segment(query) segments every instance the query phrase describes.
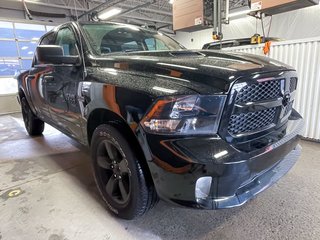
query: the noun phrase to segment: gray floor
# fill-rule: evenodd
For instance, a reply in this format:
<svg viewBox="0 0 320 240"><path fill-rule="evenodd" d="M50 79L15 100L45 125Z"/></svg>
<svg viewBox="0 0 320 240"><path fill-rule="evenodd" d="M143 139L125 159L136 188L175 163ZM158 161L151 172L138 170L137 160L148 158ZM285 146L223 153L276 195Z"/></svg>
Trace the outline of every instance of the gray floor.
<svg viewBox="0 0 320 240"><path fill-rule="evenodd" d="M161 202L145 216L133 221L125 221L114 218L106 211L99 197L91 175L89 154L72 140L47 125L43 137L31 138L26 135L20 115L0 116L0 240L34 240L38 239L59 240L83 239L87 240L134 239L301 239L320 239L320 144L302 141L303 154L299 161L292 171L278 183L242 207L234 209L215 211L202 211L179 208L175 208L165 203Z"/></svg>

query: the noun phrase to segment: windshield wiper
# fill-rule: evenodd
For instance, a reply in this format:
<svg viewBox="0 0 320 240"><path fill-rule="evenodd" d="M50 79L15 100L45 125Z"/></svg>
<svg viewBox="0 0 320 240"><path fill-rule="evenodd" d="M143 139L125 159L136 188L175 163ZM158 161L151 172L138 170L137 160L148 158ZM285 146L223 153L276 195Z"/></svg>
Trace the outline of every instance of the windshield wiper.
<svg viewBox="0 0 320 240"><path fill-rule="evenodd" d="M126 53L135 52L142 51L144 50L136 49L127 49L127 50L112 52L100 54L104 56L107 55L117 55L122 53Z"/></svg>

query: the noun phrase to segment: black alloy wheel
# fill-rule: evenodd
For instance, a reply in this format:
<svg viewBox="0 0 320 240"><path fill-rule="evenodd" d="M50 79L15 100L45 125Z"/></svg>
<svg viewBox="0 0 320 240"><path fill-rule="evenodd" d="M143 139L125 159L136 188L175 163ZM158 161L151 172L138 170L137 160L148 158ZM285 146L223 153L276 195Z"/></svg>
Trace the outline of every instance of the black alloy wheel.
<svg viewBox="0 0 320 240"><path fill-rule="evenodd" d="M110 125L104 124L97 127L94 132L92 137L91 146L92 163L94 176L99 192L110 211L117 216L124 219L131 219L142 215L155 205L158 199L153 183L147 180L146 174L142 168L135 151L134 151L126 138L114 127Z"/></svg>
<svg viewBox="0 0 320 240"><path fill-rule="evenodd" d="M105 140L100 142L97 151L97 164L99 168L99 175L102 181L105 185L105 189L107 193L112 199L114 201L119 204L125 204L128 200L130 195L131 189L130 177L131 173L128 167L128 162L124 155L119 151L121 151L114 143L109 140Z"/></svg>

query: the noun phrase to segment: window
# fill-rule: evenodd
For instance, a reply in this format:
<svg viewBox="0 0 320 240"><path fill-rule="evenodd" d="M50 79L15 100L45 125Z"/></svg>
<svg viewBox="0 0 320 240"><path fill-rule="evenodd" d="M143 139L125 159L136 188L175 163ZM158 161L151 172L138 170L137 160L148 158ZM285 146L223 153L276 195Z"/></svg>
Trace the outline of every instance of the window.
<svg viewBox="0 0 320 240"><path fill-rule="evenodd" d="M151 38L147 38L149 39L145 39L145 42L148 48L148 50L169 50L169 49L165 44L164 42L159 39Z"/></svg>
<svg viewBox="0 0 320 240"><path fill-rule="evenodd" d="M25 60L21 60L21 68L23 71L26 70L30 69L32 65L32 60L31 59L27 59Z"/></svg>
<svg viewBox="0 0 320 240"><path fill-rule="evenodd" d="M20 72L26 70L30 69L35 49L36 48L38 39L47 31L45 30L51 30L54 26L48 26L36 24L29 24L19 23L0 21L0 94L9 94L17 92L17 81L13 77Z"/></svg>
<svg viewBox="0 0 320 240"><path fill-rule="evenodd" d="M53 44L54 38L54 33L52 33L54 32L50 33L43 38L40 44L41 45L49 45Z"/></svg>
<svg viewBox="0 0 320 240"><path fill-rule="evenodd" d="M16 23L15 26L16 39L27 40L31 40L35 41L39 40L40 37L45 34L45 26L43 25L30 24Z"/></svg>
<svg viewBox="0 0 320 240"><path fill-rule="evenodd" d="M18 57L16 42L15 41L7 40L1 40L0 43L0 57Z"/></svg>
<svg viewBox="0 0 320 240"><path fill-rule="evenodd" d="M67 28L62 28L64 29L59 30L55 43L55 45L60 45L63 49L65 57L66 56L74 56L79 55L76 44L76 41L75 36L71 29Z"/></svg>
<svg viewBox="0 0 320 240"><path fill-rule="evenodd" d="M182 46L172 39L161 33L129 25L121 24L106 23L96 24L98 23L92 24L87 23L82 25L82 27L94 52L98 55L100 55L117 52L138 51L166 50L179 50L185 48Z"/></svg>
<svg viewBox="0 0 320 240"><path fill-rule="evenodd" d="M138 44L136 41L130 41L132 42L128 42L121 45L122 52L123 51L127 51L125 52L133 51L137 51L142 50L144 49L140 46Z"/></svg>
<svg viewBox="0 0 320 240"><path fill-rule="evenodd" d="M12 76L16 74L16 70L17 72L20 68L20 65L18 60L13 60L1 59L0 62L0 77L3 76Z"/></svg>
<svg viewBox="0 0 320 240"><path fill-rule="evenodd" d="M55 26L46 26L46 29L48 32L55 28Z"/></svg>
<svg viewBox="0 0 320 240"><path fill-rule="evenodd" d="M55 44L54 40L55 36L55 34L56 33L52 32L47 34L40 40L42 41L38 44L41 45L51 45ZM33 55L34 57L32 62L31 60L31 66L38 65L39 63L36 56L34 55ZM25 65L26 63L22 63L23 67L27 66ZM29 63L29 62L27 63L28 65ZM30 51L29 53L31 53Z"/></svg>
<svg viewBox="0 0 320 240"><path fill-rule="evenodd" d="M14 38L13 25L12 23L8 22L0 22L0 38L12 39Z"/></svg>
<svg viewBox="0 0 320 240"><path fill-rule="evenodd" d="M37 42L18 42L20 56L23 57L33 57L35 50L37 46Z"/></svg>

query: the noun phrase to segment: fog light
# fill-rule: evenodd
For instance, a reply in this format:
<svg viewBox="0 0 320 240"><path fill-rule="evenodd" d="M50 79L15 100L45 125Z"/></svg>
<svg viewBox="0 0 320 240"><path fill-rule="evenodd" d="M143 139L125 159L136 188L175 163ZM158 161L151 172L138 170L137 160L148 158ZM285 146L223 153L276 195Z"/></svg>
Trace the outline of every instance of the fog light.
<svg viewBox="0 0 320 240"><path fill-rule="evenodd" d="M210 190L212 182L212 177L202 177L198 179L196 183L195 194L197 199L204 199L208 197L210 193Z"/></svg>

